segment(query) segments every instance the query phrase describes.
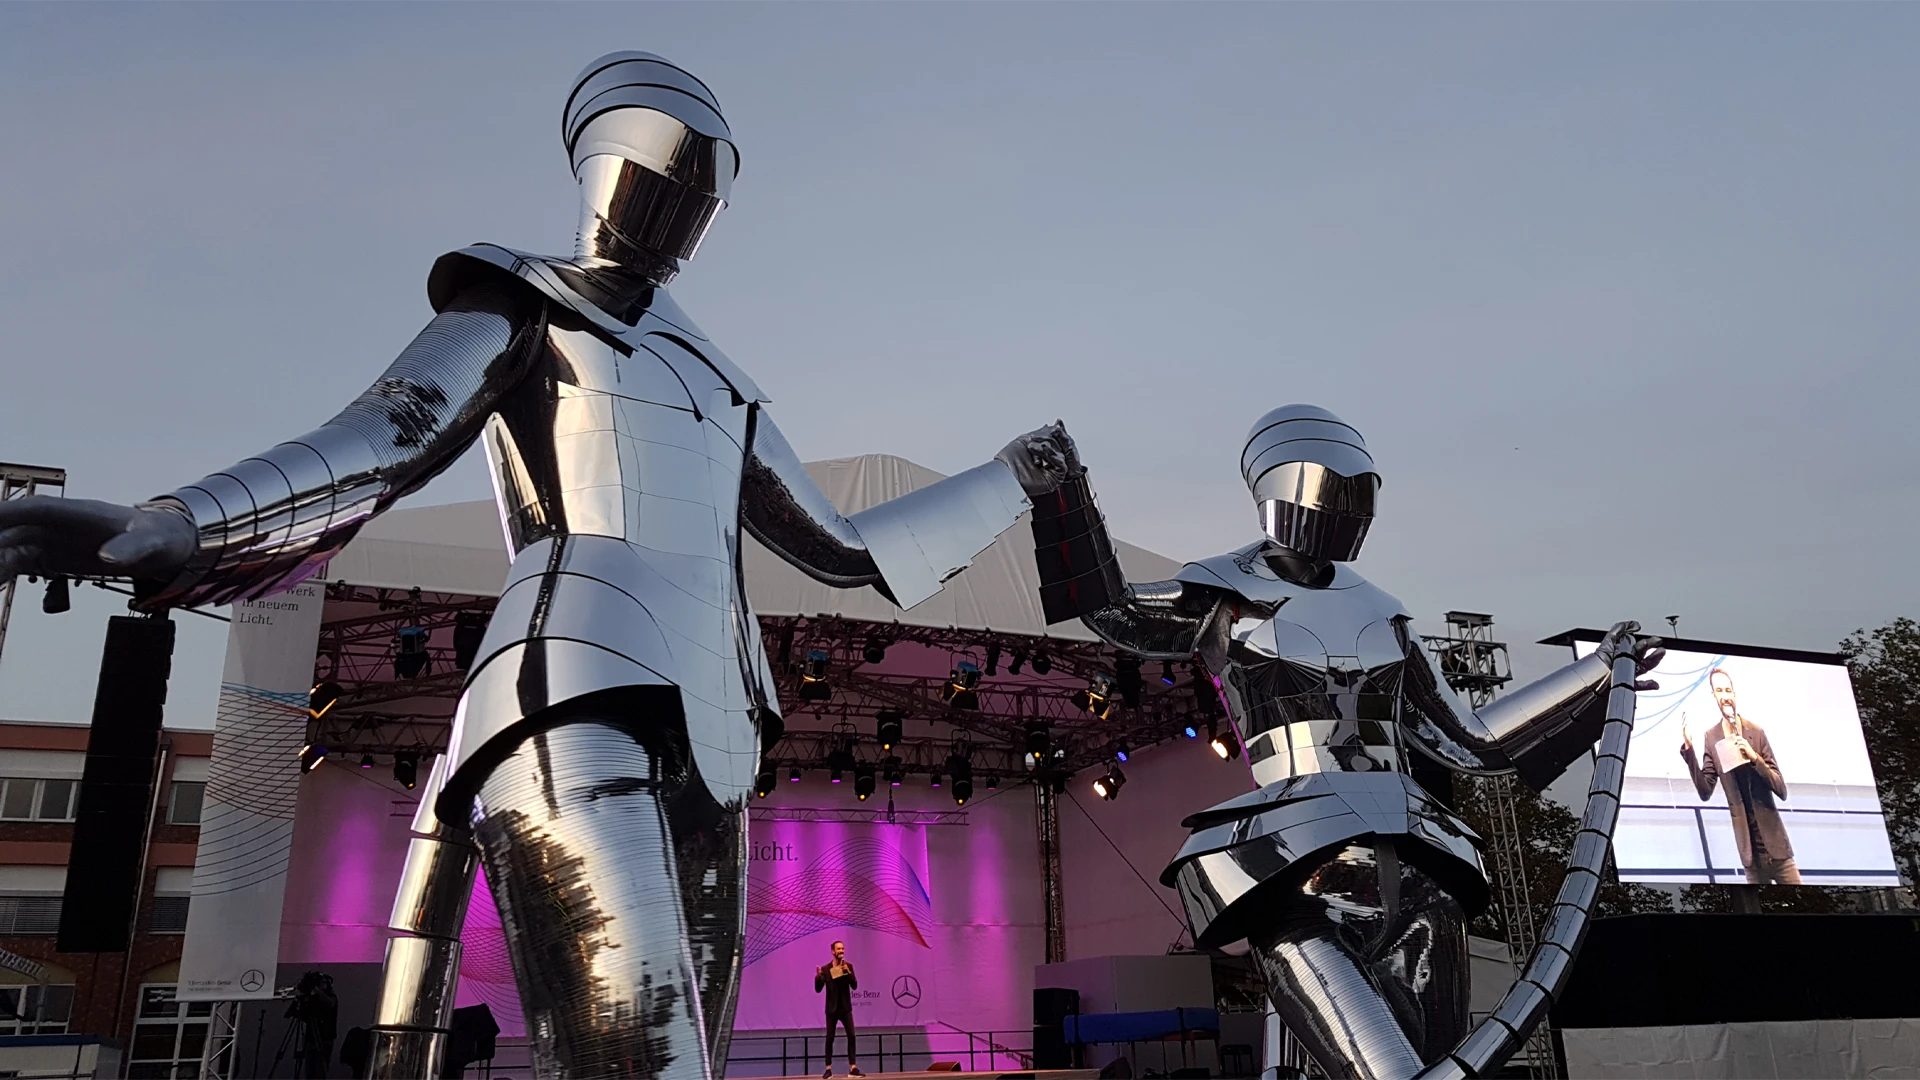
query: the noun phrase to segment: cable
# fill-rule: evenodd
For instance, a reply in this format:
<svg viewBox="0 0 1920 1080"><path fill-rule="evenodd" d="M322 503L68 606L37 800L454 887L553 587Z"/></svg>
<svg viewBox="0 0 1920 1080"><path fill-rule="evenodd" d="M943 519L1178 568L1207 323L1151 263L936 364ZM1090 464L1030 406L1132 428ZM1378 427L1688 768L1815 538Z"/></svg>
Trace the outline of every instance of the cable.
<svg viewBox="0 0 1920 1080"><path fill-rule="evenodd" d="M1185 918L1168 904L1160 894L1118 847L1085 809L1078 802L1076 797L1069 791L1067 795L1068 800L1077 808L1133 873L1149 890L1164 909L1181 924L1183 933L1189 929Z"/></svg>
<svg viewBox="0 0 1920 1080"><path fill-rule="evenodd" d="M191 607L168 608L171 611L183 611L195 614L225 623L231 623L232 619ZM107 584L103 581L93 581L94 587L128 596L137 598L137 594L131 590L121 588Z"/></svg>

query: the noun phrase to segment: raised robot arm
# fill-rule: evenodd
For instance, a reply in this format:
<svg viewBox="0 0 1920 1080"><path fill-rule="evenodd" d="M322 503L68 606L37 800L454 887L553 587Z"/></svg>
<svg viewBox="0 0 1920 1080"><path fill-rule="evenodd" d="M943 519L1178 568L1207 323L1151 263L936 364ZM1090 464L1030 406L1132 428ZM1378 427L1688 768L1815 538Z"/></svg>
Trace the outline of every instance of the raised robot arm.
<svg viewBox="0 0 1920 1080"><path fill-rule="evenodd" d="M305 579L348 542L365 522L442 471L470 445L501 396L517 382L543 330L543 311L495 285L470 289L440 312L366 392L318 429L153 500L131 507L89 500L30 498L0 504L0 578L21 573L133 577L144 609L224 603L281 592Z"/></svg>
<svg viewBox="0 0 1920 1080"><path fill-rule="evenodd" d="M1605 721L1610 672L1615 657L1633 656L1639 675L1651 671L1665 654L1658 638L1637 636L1638 623L1616 623L1591 654L1496 700L1477 712L1467 707L1447 684L1438 665L1403 618L1395 621L1395 630L1408 659L1404 675L1406 696L1414 715L1403 717L1403 726L1412 733L1421 748L1452 769L1475 773L1515 772L1536 791L1547 786L1596 742ZM1639 679L1637 689L1656 689L1657 682Z"/></svg>
<svg viewBox="0 0 1920 1080"><path fill-rule="evenodd" d="M1066 474L1071 445L1060 423L1019 437L990 462L854 514L842 516L804 467L765 409L757 409L743 479L743 519L748 532L782 558L822 583L846 589L870 585L903 608L910 608L937 593L943 583L963 569L1031 506L1029 499L1057 489Z"/></svg>

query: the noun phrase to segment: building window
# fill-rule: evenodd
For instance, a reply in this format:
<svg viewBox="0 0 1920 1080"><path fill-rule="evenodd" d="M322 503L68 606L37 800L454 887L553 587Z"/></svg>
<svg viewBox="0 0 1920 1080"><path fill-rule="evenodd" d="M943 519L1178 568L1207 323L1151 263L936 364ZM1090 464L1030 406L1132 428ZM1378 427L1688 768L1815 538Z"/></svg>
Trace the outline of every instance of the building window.
<svg viewBox="0 0 1920 1080"><path fill-rule="evenodd" d="M60 1034L67 1031L74 995L74 985L35 985L0 986L0 1035Z"/></svg>
<svg viewBox="0 0 1920 1080"><path fill-rule="evenodd" d="M126 1075L131 1080L190 1080L197 1077L213 1005L209 1002L182 1003L175 1000L177 984L145 984L141 987L139 1011L129 1054L130 1063Z"/></svg>
<svg viewBox="0 0 1920 1080"><path fill-rule="evenodd" d="M49 935L57 933L63 896L59 894L17 895L0 895L0 936L15 935Z"/></svg>
<svg viewBox="0 0 1920 1080"><path fill-rule="evenodd" d="M206 786L205 782L188 782L176 781L172 783L166 820L170 824L197 825L201 823L202 808Z"/></svg>
<svg viewBox="0 0 1920 1080"><path fill-rule="evenodd" d="M150 931L156 933L184 933L187 927L187 918L191 897L187 895L156 895L153 900L150 919Z"/></svg>
<svg viewBox="0 0 1920 1080"><path fill-rule="evenodd" d="M11 820L74 821L74 806L79 783L70 779L46 779L8 778L0 781L0 819Z"/></svg>

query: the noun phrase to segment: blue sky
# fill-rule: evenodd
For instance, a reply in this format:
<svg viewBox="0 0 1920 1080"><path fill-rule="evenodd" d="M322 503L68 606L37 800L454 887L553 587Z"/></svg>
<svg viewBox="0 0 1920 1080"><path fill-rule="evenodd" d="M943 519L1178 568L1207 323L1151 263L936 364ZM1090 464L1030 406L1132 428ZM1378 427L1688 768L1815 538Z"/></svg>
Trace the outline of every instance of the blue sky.
<svg viewBox="0 0 1920 1080"><path fill-rule="evenodd" d="M1251 540L1257 524L1235 466L1245 428L1266 408L1297 399L1328 406L1364 431L1385 474L1381 515L1359 567L1431 624L1449 607L1492 612L1509 640L1678 611L1687 635L1812 649L1916 609L1915 363L1920 177L1920 8L1903 5L602 5L0 5L0 312L6 323L0 459L66 466L74 495L131 501L163 491L316 425L364 387L427 319L424 274L440 252L479 240L564 252L576 209L557 128L569 79L600 52L635 47L669 55L714 86L742 148L734 200L674 293L761 386L802 457L892 452L949 472L983 461L1012 435L1061 416L1077 436L1115 530L1170 557L1201 557ZM107 599L92 591L71 616L49 621L27 602L0 666L0 716L85 718ZM221 627L205 622L187 633L170 723L210 714ZM434 503L485 496L485 468L469 458L417 498ZM1515 667L1537 673L1561 658L1528 646Z"/></svg>

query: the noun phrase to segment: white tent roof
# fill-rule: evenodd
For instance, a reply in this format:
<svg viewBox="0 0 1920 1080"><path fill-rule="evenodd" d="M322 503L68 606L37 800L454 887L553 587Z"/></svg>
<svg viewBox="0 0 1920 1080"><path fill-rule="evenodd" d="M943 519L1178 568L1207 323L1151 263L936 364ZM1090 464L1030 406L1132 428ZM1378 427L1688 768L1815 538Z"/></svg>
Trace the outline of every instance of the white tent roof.
<svg viewBox="0 0 1920 1080"><path fill-rule="evenodd" d="M836 616L872 622L985 630L1013 634L1092 641L1092 635L1076 621L1049 628L1042 621L1030 531L1024 518L933 597L909 611L900 611L870 589L842 590L816 582L751 540L744 545L745 573L750 601L758 614L785 616ZM497 595L509 567L498 513L490 500L392 511L368 525L327 567L325 579L375 587L409 588L484 596ZM866 455L806 464L807 469L841 511L849 514L940 480L941 474L892 455ZM1181 564L1144 549L1116 541L1121 563L1131 581L1171 578Z"/></svg>

